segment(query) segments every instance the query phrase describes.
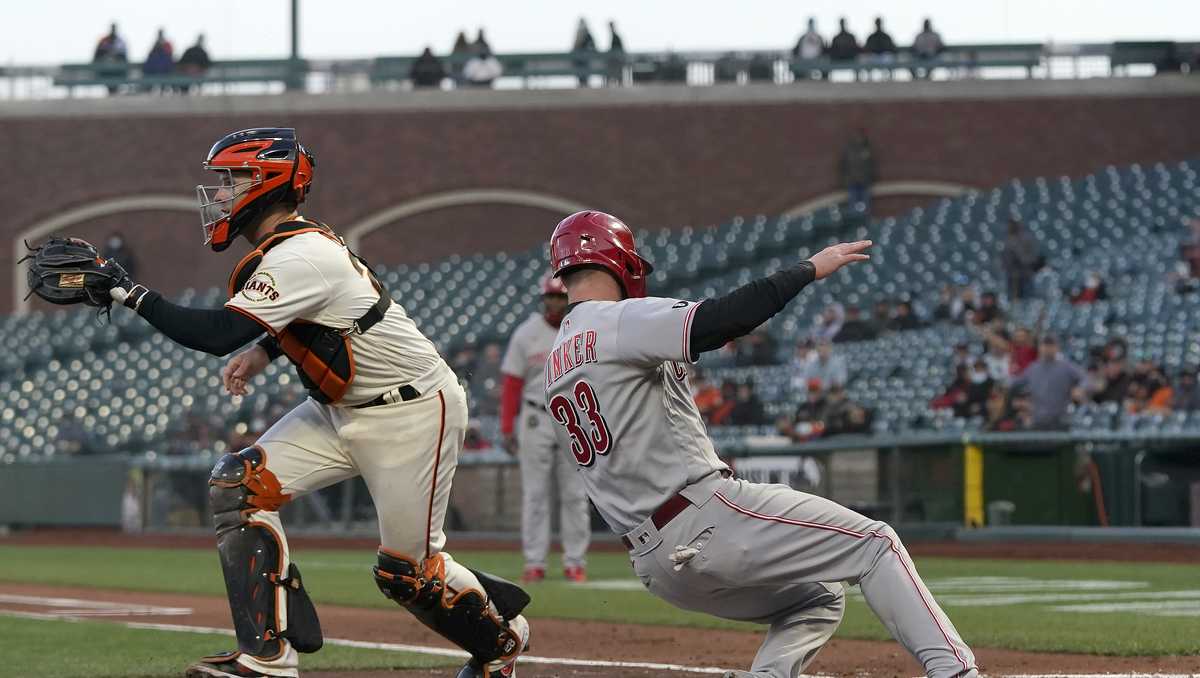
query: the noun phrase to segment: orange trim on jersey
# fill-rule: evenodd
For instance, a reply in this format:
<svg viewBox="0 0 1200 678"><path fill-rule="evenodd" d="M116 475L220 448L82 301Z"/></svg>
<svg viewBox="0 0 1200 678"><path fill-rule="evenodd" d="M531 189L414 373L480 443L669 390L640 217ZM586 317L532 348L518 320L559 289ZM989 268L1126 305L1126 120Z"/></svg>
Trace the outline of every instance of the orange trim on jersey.
<svg viewBox="0 0 1200 678"><path fill-rule="evenodd" d="M445 417L446 407L443 392L439 389L438 396L441 409L439 431L435 456L435 462L433 470L432 483L427 517L426 548L425 558L428 559L430 555L431 540L432 512L435 499L437 483L437 475L440 463L440 455L445 427Z"/></svg>
<svg viewBox="0 0 1200 678"><path fill-rule="evenodd" d="M254 321L265 329L267 333L274 337L278 334L270 325L249 311L232 304L226 303L224 307L234 311Z"/></svg>

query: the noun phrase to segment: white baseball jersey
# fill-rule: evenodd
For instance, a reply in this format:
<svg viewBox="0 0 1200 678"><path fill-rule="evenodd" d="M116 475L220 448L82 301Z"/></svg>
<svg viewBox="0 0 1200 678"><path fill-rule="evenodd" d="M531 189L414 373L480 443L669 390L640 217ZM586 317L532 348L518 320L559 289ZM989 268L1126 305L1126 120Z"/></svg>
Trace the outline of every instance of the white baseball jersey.
<svg viewBox="0 0 1200 678"><path fill-rule="evenodd" d="M667 298L641 298L618 301L586 301L573 306L565 318L544 367L545 402L557 422L556 436L580 466L589 497L613 530L621 534L635 527L678 490L716 471L729 468L716 455L687 383L687 365L691 363L690 326L698 303Z"/></svg>
<svg viewBox="0 0 1200 678"><path fill-rule="evenodd" d="M544 364L549 349L557 337L558 329L547 322L541 313L533 313L515 329L511 337L501 364L501 373L524 380L521 399L538 403L544 402L545 389L542 381Z"/></svg>
<svg viewBox="0 0 1200 678"><path fill-rule="evenodd" d="M275 335L294 320L307 321L337 328L348 328L377 301L378 295L365 270L350 254L345 246L318 232L309 232L290 237L268 250L246 286L224 305L254 319ZM400 304L393 302L382 320L362 335L350 335L354 377L342 401L347 404L366 402L398 386L409 384L423 394L432 393L454 381L453 373L432 344L416 327Z"/></svg>

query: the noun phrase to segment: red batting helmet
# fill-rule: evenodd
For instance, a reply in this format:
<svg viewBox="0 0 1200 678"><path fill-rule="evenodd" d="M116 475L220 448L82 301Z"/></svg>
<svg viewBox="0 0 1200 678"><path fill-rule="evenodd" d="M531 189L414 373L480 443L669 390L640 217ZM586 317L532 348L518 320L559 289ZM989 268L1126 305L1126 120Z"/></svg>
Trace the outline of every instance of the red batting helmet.
<svg viewBox="0 0 1200 678"><path fill-rule="evenodd" d="M611 215L596 211L584 211L571 215L558 224L551 237L550 246L551 267L556 278L569 270L586 265L595 265L603 268L616 278L628 298L644 297L646 293L646 279L653 269L652 265L637 253L633 232L623 222Z"/></svg>

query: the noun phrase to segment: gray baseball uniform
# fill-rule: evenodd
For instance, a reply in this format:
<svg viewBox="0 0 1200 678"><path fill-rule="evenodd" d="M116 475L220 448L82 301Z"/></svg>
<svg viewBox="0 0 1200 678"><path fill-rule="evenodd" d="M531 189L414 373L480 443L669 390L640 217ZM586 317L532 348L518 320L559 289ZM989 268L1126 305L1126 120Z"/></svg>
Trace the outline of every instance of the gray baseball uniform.
<svg viewBox="0 0 1200 678"><path fill-rule="evenodd" d="M558 435L581 468L588 495L613 530L623 534L636 573L650 592L677 606L726 618L770 624L768 634L753 664L754 675L792 677L803 670L838 627L845 607L841 581L859 585L869 606L932 677L976 676L975 658L921 580L893 528L825 499L778 485L755 484L735 479L714 451L687 385L691 320L699 304L675 299L645 298L620 301L588 301L571 306L544 366L546 398Z"/></svg>
<svg viewBox="0 0 1200 678"><path fill-rule="evenodd" d="M558 331L540 314L534 313L517 327L510 340L501 365L502 373L523 381L521 397L522 401L516 428L522 484L522 540L525 566L545 568L550 544L550 507L553 488L558 490L564 568L583 567L590 538L590 514L587 496L577 465L559 453L559 445L554 432L554 423L544 406L543 364Z"/></svg>

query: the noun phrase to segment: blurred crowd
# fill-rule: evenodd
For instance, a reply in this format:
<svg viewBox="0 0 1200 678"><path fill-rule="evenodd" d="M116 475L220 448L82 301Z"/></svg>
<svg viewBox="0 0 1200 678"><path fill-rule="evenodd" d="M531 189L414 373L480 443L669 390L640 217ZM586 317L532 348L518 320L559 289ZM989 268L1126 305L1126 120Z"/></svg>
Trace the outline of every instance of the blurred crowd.
<svg viewBox="0 0 1200 678"><path fill-rule="evenodd" d="M176 57L173 43L166 37L164 29L159 29L155 40L141 67L143 76L161 76L178 75L192 77L202 77L211 66L212 62L205 47L204 34L198 35L194 43ZM103 67L105 72L110 75L124 71L129 60L126 40L119 34L117 23L112 23L109 32L100 39L93 53L93 63ZM192 86L155 86L157 90L163 92L172 91L186 93L192 91ZM109 93L116 93L118 89L115 84L109 87Z"/></svg>

